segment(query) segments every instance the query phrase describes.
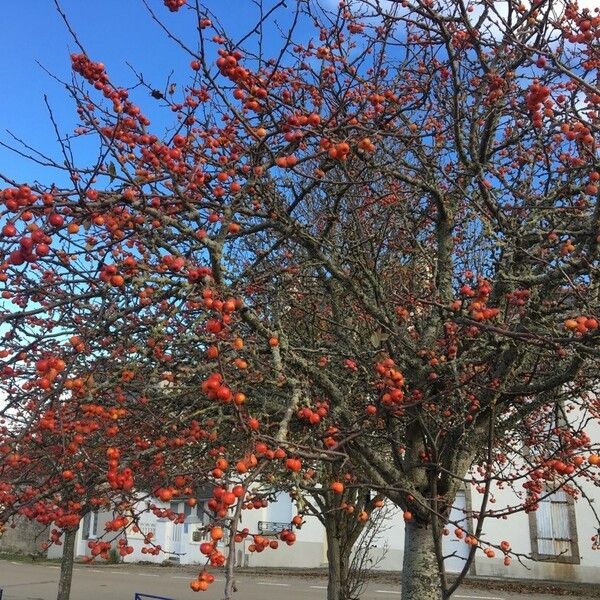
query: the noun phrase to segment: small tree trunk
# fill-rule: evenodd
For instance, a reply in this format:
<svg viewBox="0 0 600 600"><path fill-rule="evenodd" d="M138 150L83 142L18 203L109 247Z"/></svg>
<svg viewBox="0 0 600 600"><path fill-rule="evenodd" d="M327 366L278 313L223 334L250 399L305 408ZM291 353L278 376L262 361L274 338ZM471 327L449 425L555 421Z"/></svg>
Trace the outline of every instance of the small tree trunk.
<svg viewBox="0 0 600 600"><path fill-rule="evenodd" d="M225 579L224 600L232 600L234 594L237 590L235 576L236 558L236 546L235 537L239 523L243 504L243 495L238 501L233 518L230 525L228 543L228 554L225 569Z"/></svg>
<svg viewBox="0 0 600 600"><path fill-rule="evenodd" d="M405 527L405 536L402 581L402 591L401 600L441 600L442 596L433 536L430 529L413 521L408 521Z"/></svg>
<svg viewBox="0 0 600 600"><path fill-rule="evenodd" d="M73 570L73 566L75 554L75 545L77 534L77 529L66 529L64 533L63 550L58 589L57 600L69 600L70 596Z"/></svg>
<svg viewBox="0 0 600 600"><path fill-rule="evenodd" d="M348 600L348 575L350 558L349 553L345 547L349 544L342 545L338 532L337 527L327 528L327 542L328 576L327 600Z"/></svg>

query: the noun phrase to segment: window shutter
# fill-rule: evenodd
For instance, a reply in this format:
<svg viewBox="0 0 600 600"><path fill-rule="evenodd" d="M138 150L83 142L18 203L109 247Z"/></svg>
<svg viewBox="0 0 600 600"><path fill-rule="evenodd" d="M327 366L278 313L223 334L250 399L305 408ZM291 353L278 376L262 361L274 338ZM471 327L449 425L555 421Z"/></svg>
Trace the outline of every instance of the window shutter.
<svg viewBox="0 0 600 600"><path fill-rule="evenodd" d="M92 513L89 512L84 515L83 521L82 532L82 539L86 540L89 539L90 533L90 521Z"/></svg>
<svg viewBox="0 0 600 600"><path fill-rule="evenodd" d="M570 530L569 517L569 508L567 496L563 491L558 491L540 502L539 508L536 512L537 535L538 541L538 553L542 555L553 556L572 556L571 548L572 534Z"/></svg>

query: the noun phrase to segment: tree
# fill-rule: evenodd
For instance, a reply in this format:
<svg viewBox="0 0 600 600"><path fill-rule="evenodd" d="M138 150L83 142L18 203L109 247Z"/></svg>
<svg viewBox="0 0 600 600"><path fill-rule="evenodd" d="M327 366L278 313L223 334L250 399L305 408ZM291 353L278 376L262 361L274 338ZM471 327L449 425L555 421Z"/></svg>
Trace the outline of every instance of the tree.
<svg viewBox="0 0 600 600"><path fill-rule="evenodd" d="M268 462L298 474L308 461L345 457L364 484L402 508L407 522L402 591L403 600L449 598L458 583L447 583L440 541L457 491L466 482L484 491L470 552L510 552L508 544L481 540L483 519L536 508L547 481L576 495L578 476L598 481L597 457L582 420L569 417L572 406L598 419L598 401L580 392L593 389L598 379L600 172L597 149L599 90L597 80L600 16L572 3L552 2L348 1L330 9L313 2L257 2L257 20L237 42L204 6L164 0L177 19L191 13L198 26L198 40L180 40L149 7L154 18L189 57L192 80L178 98L152 97L176 116L175 129L159 135L130 90L113 85L103 64L92 60L83 49L71 59L78 78L66 85L77 104L80 125L75 133L99 140L99 157L90 168L74 164L66 139L63 158L55 163L72 181L64 188L22 185L5 176L2 251L3 297L15 305L7 313L2 386L19 426L4 432L3 448L9 464L19 466L18 445L70 381L102 356L114 362L115 381L102 383L102 395L157 399L144 410L144 439L131 452L130 471L152 474L143 446L159 446L160 462L177 469L179 448L192 449L200 439L215 453L231 454L239 472L265 469ZM493 511L488 505L496 481L524 487L527 495L510 511ZM318 429L293 432L298 408L313 403L317 395L330 406ZM14 507L24 500L9 483L1 503ZM284 35L277 51L270 49L275 22ZM188 475L196 478L209 471L205 464ZM125 433L139 426L122 422ZM170 409L156 414L163 400Z"/></svg>
<svg viewBox="0 0 600 600"><path fill-rule="evenodd" d="M353 600L359 597L363 587L371 548L370 544L379 531L383 521L381 517L373 514L374 510L382 508L384 503L382 498L371 494L370 490L359 486L349 487L337 479L328 486L313 486L309 497L304 497L304 502L308 508L307 512L317 517L325 529L327 541L328 583L327 596L328 600ZM332 469L325 469L331 474Z"/></svg>

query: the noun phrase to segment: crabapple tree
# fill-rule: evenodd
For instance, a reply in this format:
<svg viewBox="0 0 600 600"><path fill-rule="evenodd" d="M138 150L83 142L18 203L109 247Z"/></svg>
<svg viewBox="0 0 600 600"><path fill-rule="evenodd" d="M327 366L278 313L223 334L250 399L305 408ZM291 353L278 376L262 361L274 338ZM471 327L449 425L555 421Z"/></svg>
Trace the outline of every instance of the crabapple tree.
<svg viewBox="0 0 600 600"><path fill-rule="evenodd" d="M509 542L483 539L483 520L536 509L541 498L560 487L577 498L580 480L598 484L598 453L585 428L599 417L598 382L600 202L598 48L600 14L570 1L343 0L339 3L256 1L256 20L241 37L229 32L227 14L212 14L203 3L165 0L165 13L146 7L177 49L189 55L189 81L163 94L140 75L130 88L112 81L104 64L81 49L71 57L75 78L66 84L80 119L73 136L60 137L63 154L55 163L66 184L25 184L3 174L0 280L5 301L2 358L3 409L1 503L6 510L51 519L82 516L68 491L116 508L121 530L136 491L144 490L166 501L208 478L216 479L211 540L203 552L214 566L225 563L224 530L230 529L227 597L232 593L233 544L249 533L238 529L240 509L253 502L242 482L291 473L300 481L315 462L341 461L355 489L369 489L395 503L406 515L402 600L435 600L451 596L477 552L511 554ZM468 561L455 583L447 582L441 540L457 493L466 483L481 491ZM98 141L98 154L88 165L75 162L72 146L78 136ZM503 509L492 509L496 483L515 488L515 503ZM180 39L170 27L171 19L193 19L195 39ZM191 585L206 590L212 577L204 572ZM159 125L168 115L173 121L166 134Z"/></svg>

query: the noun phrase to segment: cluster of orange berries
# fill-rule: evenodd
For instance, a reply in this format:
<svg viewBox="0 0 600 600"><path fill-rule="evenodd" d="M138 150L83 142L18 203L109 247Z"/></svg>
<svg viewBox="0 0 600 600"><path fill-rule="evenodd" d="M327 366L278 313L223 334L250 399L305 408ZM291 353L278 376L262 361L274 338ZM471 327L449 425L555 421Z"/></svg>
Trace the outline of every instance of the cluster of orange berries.
<svg viewBox="0 0 600 600"><path fill-rule="evenodd" d="M293 154L291 155L278 157L275 162L278 167L282 168L291 168L295 167L298 163L298 158Z"/></svg>
<svg viewBox="0 0 600 600"><path fill-rule="evenodd" d="M381 402L385 405L390 406L402 403L404 396L403 385L404 387L404 378L401 372L395 368L395 363L390 357L376 364L375 369L382 379L380 384L384 391L381 397Z"/></svg>
<svg viewBox="0 0 600 600"><path fill-rule="evenodd" d="M41 359L36 362L36 370L39 378L36 382L37 386L44 390L48 390L52 385L60 373L66 369L66 363L61 359L57 357L50 357L48 358Z"/></svg>
<svg viewBox="0 0 600 600"><path fill-rule="evenodd" d="M85 351L85 343L81 337L79 336L71 336L69 340L70 345L76 350L74 351L81 353Z"/></svg>
<svg viewBox="0 0 600 600"><path fill-rule="evenodd" d="M578 141L588 146L594 143L594 138L590 129L583 123L579 121L572 123L563 123L561 126L561 131L565 136L568 141Z"/></svg>
<svg viewBox="0 0 600 600"><path fill-rule="evenodd" d="M124 538L120 538L118 541L118 549L119 555L123 557L129 555L133 553L134 549L131 545L127 545L127 540Z"/></svg>
<svg viewBox="0 0 600 600"><path fill-rule="evenodd" d="M507 294L507 300L511 305L518 306L525 306L529 299L531 294L530 290L524 289L518 289Z"/></svg>
<svg viewBox="0 0 600 600"><path fill-rule="evenodd" d="M129 522L128 517L120 516L106 522L105 527L105 531L119 531L124 529L128 526Z"/></svg>
<svg viewBox="0 0 600 600"><path fill-rule="evenodd" d="M90 550L92 559L100 556L101 558L108 559L109 557L109 553L111 549L111 544L110 542L98 540L99 541L91 540L86 544Z"/></svg>
<svg viewBox="0 0 600 600"><path fill-rule="evenodd" d="M290 529L284 529L280 534L280 540L285 542L288 546L290 546L294 544L296 540L296 534L291 531Z"/></svg>
<svg viewBox="0 0 600 600"><path fill-rule="evenodd" d="M55 411L51 410L47 410L41 417L38 426L40 430L54 431L56 427L56 416Z"/></svg>
<svg viewBox="0 0 600 600"><path fill-rule="evenodd" d="M163 0L166 7L172 12L176 12L185 5L186 1L187 0Z"/></svg>
<svg viewBox="0 0 600 600"><path fill-rule="evenodd" d="M243 508L247 510L266 508L269 504L268 499L260 496L256 496L252 498L247 502L243 504Z"/></svg>
<svg viewBox="0 0 600 600"><path fill-rule="evenodd" d="M21 186L17 188L7 188L1 191L0 192L0 201L5 204L7 211L12 212L17 212L22 208L34 204L38 198L28 186ZM49 194L43 195L44 204L51 204L54 198ZM23 218L23 212L20 217Z"/></svg>
<svg viewBox="0 0 600 600"><path fill-rule="evenodd" d="M174 272L178 272L182 270L186 265L186 261L184 257L180 256L166 255L161 258L161 262L167 270Z"/></svg>
<svg viewBox="0 0 600 600"><path fill-rule="evenodd" d="M252 538L253 542L248 546L248 551L252 553L253 552L260 553L269 548L274 550L279 547L279 542L274 539L270 539L264 536L260 535L253 535Z"/></svg>
<svg viewBox="0 0 600 600"><path fill-rule="evenodd" d="M253 454L249 454L242 459L237 462L235 466L236 472L242 474L247 472L251 469L257 466L258 462L256 456Z"/></svg>
<svg viewBox="0 0 600 600"><path fill-rule="evenodd" d="M121 489L128 493L134 488L134 472L128 467L121 470L111 469L107 472L107 480L112 490L113 489Z"/></svg>
<svg viewBox="0 0 600 600"><path fill-rule="evenodd" d="M530 87L526 99L527 108L529 109L534 127L539 128L542 126L542 116L551 117L555 114L552 109L553 105L553 101L550 96L550 90L547 86L541 85L538 81L534 81Z"/></svg>
<svg viewBox="0 0 600 600"><path fill-rule="evenodd" d="M129 92L125 89L117 89L110 82L103 63L95 63L83 54L72 54L71 58L73 70L81 75L96 89L102 92L105 98L113 102L113 109L116 113L128 115L132 118L125 118L120 122L120 126L115 128L112 133L106 132L122 140L131 142L133 138L131 131L137 128L137 123L143 126L147 126L151 123L148 118L141 114L140 109L128 100ZM117 132L122 129L127 134L123 135ZM77 111L83 116L81 108Z"/></svg>
<svg viewBox="0 0 600 600"><path fill-rule="evenodd" d="M281 448L276 448L275 450L269 449L267 445L263 442L258 442L255 447L257 456L263 456L269 460L282 460L287 457L285 450Z"/></svg>
<svg viewBox="0 0 600 600"><path fill-rule="evenodd" d="M175 496L175 492L174 488L168 487L161 487L154 491L154 496L158 498L163 502L168 502Z"/></svg>
<svg viewBox="0 0 600 600"><path fill-rule="evenodd" d="M331 145L328 149L328 155L331 159L335 160L346 161L350 153L350 145L346 142L341 142L334 145Z"/></svg>
<svg viewBox="0 0 600 600"><path fill-rule="evenodd" d="M30 224L27 229L31 231L31 235L25 235L19 239L19 247L10 253L8 259L10 264L15 265L20 265L26 262L34 262L39 258L46 256L50 253L50 246L52 238L45 233L41 228L34 224ZM17 230L13 224L6 224L2 231L4 236L11 237L17 235Z"/></svg>
<svg viewBox="0 0 600 600"><path fill-rule="evenodd" d="M235 310L239 310L243 305L242 299L236 298L228 298L225 300L216 299L212 290L207 288L202 292L204 308L205 307L223 314L222 319L225 324L229 323L230 316ZM212 333L219 333L220 329L217 331L212 331Z"/></svg>
<svg viewBox="0 0 600 600"><path fill-rule="evenodd" d="M310 407L303 407L296 412L298 419L305 421L313 425L317 425L321 422L322 418L326 417L329 411L329 404L326 402L316 401L316 410L313 411Z"/></svg>
<svg viewBox="0 0 600 600"><path fill-rule="evenodd" d="M599 190L598 183L600 180L600 172L596 171L591 171L588 184L585 186L584 190L586 194L593 196L597 195Z"/></svg>
<svg viewBox="0 0 600 600"><path fill-rule="evenodd" d="M187 278L190 283L194 283L206 277L212 277L212 270L208 267L193 267L188 269Z"/></svg>
<svg viewBox="0 0 600 600"><path fill-rule="evenodd" d="M600 16L594 16L580 15L577 11L577 4L567 4L567 8L565 12L566 17L574 21L576 29L566 38L572 43L588 43L599 37L600 33Z"/></svg>
<svg viewBox="0 0 600 600"><path fill-rule="evenodd" d="M222 375L217 372L213 372L201 385L202 391L212 400L217 400L226 404L232 402L234 398L234 395L232 391L228 386L224 384Z"/></svg>
<svg viewBox="0 0 600 600"><path fill-rule="evenodd" d="M73 70L81 75L90 82L99 82L104 84L108 83L108 76L106 72L104 64L100 63L95 63L89 59L85 54L73 54L71 56L72 66Z"/></svg>
<svg viewBox="0 0 600 600"><path fill-rule="evenodd" d="M209 587L215 580L214 576L205 571L201 571L197 579L193 580L190 584L190 588L194 591L206 591Z"/></svg>
<svg viewBox="0 0 600 600"><path fill-rule="evenodd" d="M474 299L470 303L468 309L473 319L477 321L481 321L495 318L499 313L499 309L495 308L490 308L486 306L492 288L489 282L480 278L475 289L467 284L462 285L459 292L465 297ZM453 303L451 308L454 310L460 309L461 304L458 300Z"/></svg>
<svg viewBox="0 0 600 600"><path fill-rule="evenodd" d="M239 498L243 497L246 493L245 488L241 485L236 485L230 491L221 486L216 486L213 490L213 498L210 499L207 504L208 508L219 517L225 517L231 506L235 504Z"/></svg>
<svg viewBox="0 0 600 600"><path fill-rule="evenodd" d="M594 318L581 315L573 319L567 319L564 324L565 328L578 334L582 335L594 330L598 329L598 321Z"/></svg>
<svg viewBox="0 0 600 600"><path fill-rule="evenodd" d="M120 274L118 272L117 266L113 264L108 265L104 265L99 276L100 280L111 285L116 287L120 287L124 285L125 281L124 277Z"/></svg>
<svg viewBox="0 0 600 600"><path fill-rule="evenodd" d="M202 543L200 546L200 552L204 555L208 557L211 565L217 567L222 566L225 562L225 556L218 548L218 543L224 536L224 532L222 528L218 526L213 526L210 531L210 535L211 541Z"/></svg>

